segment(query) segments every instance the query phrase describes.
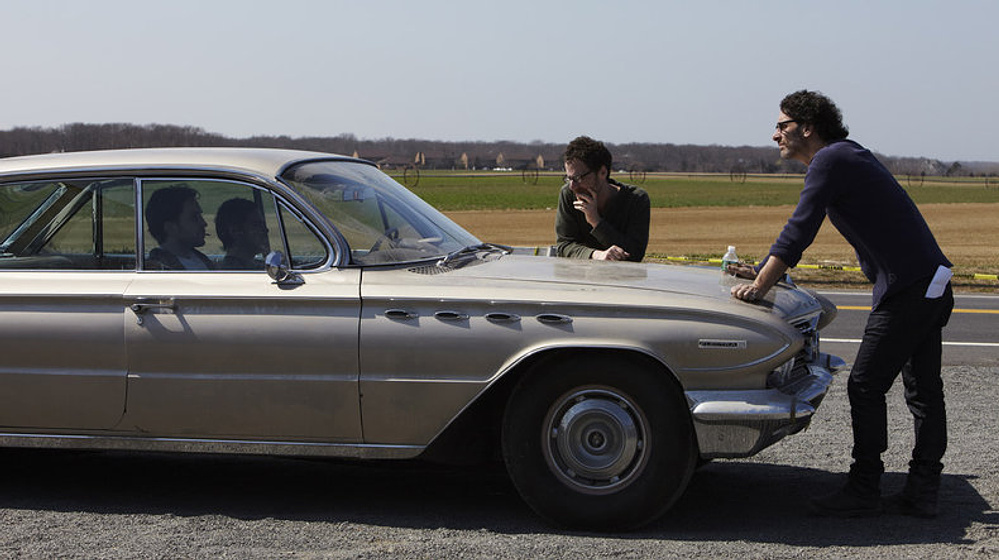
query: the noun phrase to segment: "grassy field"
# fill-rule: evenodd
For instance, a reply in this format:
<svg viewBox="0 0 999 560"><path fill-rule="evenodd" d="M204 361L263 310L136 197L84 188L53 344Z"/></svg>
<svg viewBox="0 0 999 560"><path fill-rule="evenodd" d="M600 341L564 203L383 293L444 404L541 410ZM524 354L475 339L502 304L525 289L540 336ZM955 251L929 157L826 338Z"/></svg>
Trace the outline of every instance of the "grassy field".
<svg viewBox="0 0 999 560"><path fill-rule="evenodd" d="M720 257L728 245L736 245L740 256L749 261L762 258L791 213L803 183L803 176L749 176L745 183L734 182L726 175L647 174L644 183L633 181L649 192L653 208L648 260L664 260L668 257L684 257L694 260ZM516 246L544 246L554 243L554 208L561 183L560 174L541 174L536 185L524 183L520 172L467 174L465 173L424 173L411 189L481 239ZM955 284L993 291L999 284L992 279L974 280L975 274L999 275L999 250L993 237L999 223L999 189L994 179L987 185L985 179L957 179L927 178L919 186L903 177L899 180L921 210L946 254L955 264ZM834 267L815 271L802 266L793 275L803 282L865 285L863 274L834 269L858 266L852 249L827 222L801 261L805 265ZM626 173L618 178L623 182L632 182Z"/></svg>
<svg viewBox="0 0 999 560"><path fill-rule="evenodd" d="M543 209L553 207L562 184L561 173L543 173L538 176L536 184L524 182L521 172L488 172L470 173L433 171L422 173L417 184L411 179L407 186L420 197L443 211L474 210ZM648 192L653 208L736 206L774 206L795 204L803 182L802 175L751 175L743 182L732 181L728 175L706 174L695 175L666 173L648 173L643 182L633 181L627 173L612 176L623 182L639 185ZM927 178L919 184L900 176L900 181L917 204L942 203L999 203L999 182L993 177L987 185L985 178L961 178L957 179ZM396 174L398 181L403 182L401 175Z"/></svg>

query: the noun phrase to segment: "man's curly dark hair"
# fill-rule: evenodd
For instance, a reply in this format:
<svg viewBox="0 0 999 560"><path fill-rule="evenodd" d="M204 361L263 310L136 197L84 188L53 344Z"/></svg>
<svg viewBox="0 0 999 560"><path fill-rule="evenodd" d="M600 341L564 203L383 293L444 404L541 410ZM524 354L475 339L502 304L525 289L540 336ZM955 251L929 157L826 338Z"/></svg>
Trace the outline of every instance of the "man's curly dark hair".
<svg viewBox="0 0 999 560"><path fill-rule="evenodd" d="M606 166L609 177L612 166L612 156L610 152L602 142L593 139L587 136L579 136L571 141L568 145L563 155L563 160L566 162L573 160L582 162L591 171L595 172L599 170L601 166Z"/></svg>
<svg viewBox="0 0 999 560"><path fill-rule="evenodd" d="M780 108L782 112L800 124L805 123L811 124L820 138L828 142L845 139L849 135L848 128L843 124L841 111L829 98L819 92L804 90L800 90L786 96L780 103Z"/></svg>

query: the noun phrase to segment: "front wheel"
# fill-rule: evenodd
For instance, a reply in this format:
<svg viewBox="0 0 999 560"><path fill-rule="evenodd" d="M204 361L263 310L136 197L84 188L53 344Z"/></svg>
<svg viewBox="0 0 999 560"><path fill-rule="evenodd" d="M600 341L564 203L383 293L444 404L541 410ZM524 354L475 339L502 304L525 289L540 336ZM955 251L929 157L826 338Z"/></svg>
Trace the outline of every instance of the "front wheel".
<svg viewBox="0 0 999 560"><path fill-rule="evenodd" d="M504 416L502 439L504 457L510 477L526 502L540 515L557 524L579 529L600 530L627 530L646 524L664 513L683 492L695 467L696 449L688 410L679 385L664 372L629 359L579 357L531 372L515 388Z"/></svg>

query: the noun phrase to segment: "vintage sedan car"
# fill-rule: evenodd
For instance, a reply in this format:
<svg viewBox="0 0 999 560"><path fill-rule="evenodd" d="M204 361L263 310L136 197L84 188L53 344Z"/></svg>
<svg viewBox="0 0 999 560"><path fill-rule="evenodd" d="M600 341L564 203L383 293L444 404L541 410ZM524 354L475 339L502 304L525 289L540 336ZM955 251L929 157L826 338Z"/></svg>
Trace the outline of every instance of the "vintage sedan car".
<svg viewBox="0 0 999 560"><path fill-rule="evenodd" d="M836 311L803 290L784 282L757 305L730 298L733 279L714 269L643 263L607 263L534 256L480 241L366 161L323 153L252 149L154 149L54 154L0 159L0 446L264 454L362 459L422 459L462 463L502 460L522 497L543 517L562 526L607 530L635 528L658 517L680 496L699 462L751 455L808 425L842 360L819 352L818 330Z"/></svg>

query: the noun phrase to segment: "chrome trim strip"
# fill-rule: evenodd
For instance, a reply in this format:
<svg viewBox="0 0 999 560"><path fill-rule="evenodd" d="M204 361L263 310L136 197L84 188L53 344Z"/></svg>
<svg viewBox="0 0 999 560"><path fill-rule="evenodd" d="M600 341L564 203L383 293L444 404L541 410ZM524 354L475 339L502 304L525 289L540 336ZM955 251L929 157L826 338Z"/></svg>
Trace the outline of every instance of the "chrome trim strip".
<svg viewBox="0 0 999 560"><path fill-rule="evenodd" d="M216 439L85 435L67 435L0 433L0 447L144 451L165 451L174 452L321 457L367 459L410 459L419 455L426 447L410 445L384 445L305 442L288 442Z"/></svg>
<svg viewBox="0 0 999 560"><path fill-rule="evenodd" d="M253 181L263 185L273 185L275 181L256 171L230 167L194 164L190 165L180 164L160 164L148 165L123 163L119 164L90 166L38 168L22 171L11 171L0 174L0 183L16 182L35 179L83 178L94 177L120 177L147 178L157 175L170 175L188 178L211 174L213 178L221 178Z"/></svg>

